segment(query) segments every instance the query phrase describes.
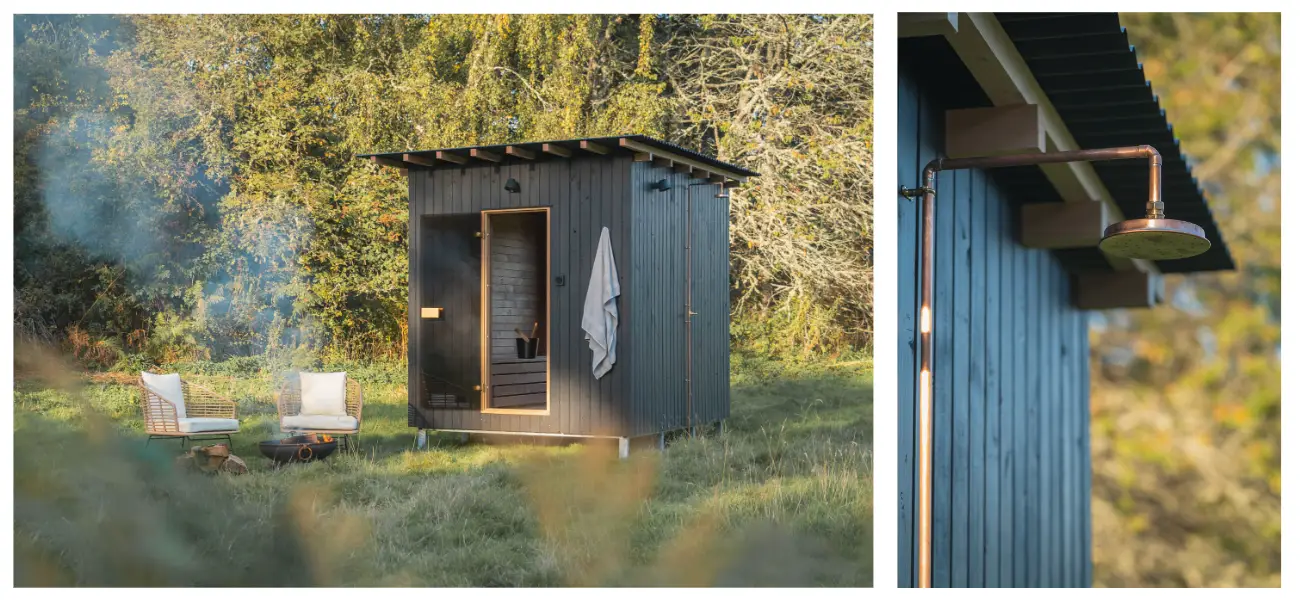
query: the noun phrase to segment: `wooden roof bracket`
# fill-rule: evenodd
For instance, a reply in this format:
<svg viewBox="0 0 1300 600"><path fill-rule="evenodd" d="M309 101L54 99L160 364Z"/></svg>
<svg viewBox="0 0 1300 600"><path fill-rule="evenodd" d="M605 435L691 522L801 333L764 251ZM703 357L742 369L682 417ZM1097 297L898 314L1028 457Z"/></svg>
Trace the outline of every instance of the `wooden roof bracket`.
<svg viewBox="0 0 1300 600"><path fill-rule="evenodd" d="M1045 135L1046 152L1072 151L1080 148L1046 94L1039 85L1022 57L993 14L989 13L958 13L956 26L950 26L951 17L945 12L943 17L928 20L936 30L941 32L995 106L1032 104L1039 107ZM1106 205L1106 215L1123 215L1090 163L1040 164L1043 172L1065 202L1100 202ZM1159 273L1158 267L1150 261L1105 254L1107 260L1116 271L1134 270L1149 273ZM900 14L900 25L905 19Z"/></svg>

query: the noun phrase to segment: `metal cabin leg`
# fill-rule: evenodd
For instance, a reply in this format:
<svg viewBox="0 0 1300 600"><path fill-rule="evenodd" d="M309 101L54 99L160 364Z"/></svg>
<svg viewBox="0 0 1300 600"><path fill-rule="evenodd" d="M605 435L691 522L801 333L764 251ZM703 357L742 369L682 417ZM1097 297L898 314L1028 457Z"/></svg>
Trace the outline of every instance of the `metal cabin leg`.
<svg viewBox="0 0 1300 600"><path fill-rule="evenodd" d="M618 455L620 459L627 459L629 456L629 452L630 438L624 437L620 437L618 440Z"/></svg>
<svg viewBox="0 0 1300 600"><path fill-rule="evenodd" d="M657 449L662 451L666 448L665 432L660 432L657 436Z"/></svg>

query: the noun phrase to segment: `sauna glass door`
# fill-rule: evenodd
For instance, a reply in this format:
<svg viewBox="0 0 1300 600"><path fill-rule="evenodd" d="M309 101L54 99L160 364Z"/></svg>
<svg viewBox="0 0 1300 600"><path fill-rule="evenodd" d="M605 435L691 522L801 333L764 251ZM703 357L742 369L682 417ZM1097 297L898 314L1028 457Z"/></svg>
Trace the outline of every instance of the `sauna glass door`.
<svg viewBox="0 0 1300 600"><path fill-rule="evenodd" d="M421 216L418 242L417 299L417 354L415 358L419 371L419 407L428 410L478 407L480 398L481 363L481 247L478 235L480 224L477 214Z"/></svg>
<svg viewBox="0 0 1300 600"><path fill-rule="evenodd" d="M487 211L483 212L483 291L484 381L488 382L484 412L523 414L544 414L548 411L550 282L549 255L549 210L544 208Z"/></svg>

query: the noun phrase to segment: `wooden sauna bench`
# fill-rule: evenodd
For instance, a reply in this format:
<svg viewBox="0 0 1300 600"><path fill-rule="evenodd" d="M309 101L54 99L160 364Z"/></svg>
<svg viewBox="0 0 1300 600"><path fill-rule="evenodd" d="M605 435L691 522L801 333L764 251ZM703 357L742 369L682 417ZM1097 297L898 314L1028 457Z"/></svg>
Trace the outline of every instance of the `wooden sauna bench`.
<svg viewBox="0 0 1300 600"><path fill-rule="evenodd" d="M547 384L547 356L539 356L532 359L519 359L515 357L493 357L491 365L491 378L492 408L500 408L546 410L546 401Z"/></svg>

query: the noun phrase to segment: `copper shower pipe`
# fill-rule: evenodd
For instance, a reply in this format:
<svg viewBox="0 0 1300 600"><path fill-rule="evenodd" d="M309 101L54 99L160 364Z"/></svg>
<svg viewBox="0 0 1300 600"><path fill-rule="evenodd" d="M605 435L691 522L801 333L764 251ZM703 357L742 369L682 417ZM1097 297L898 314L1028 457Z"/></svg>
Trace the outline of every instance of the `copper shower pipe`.
<svg viewBox="0 0 1300 600"><path fill-rule="evenodd" d="M902 188L901 195L910 198L922 195L921 280L920 335L920 361L918 377L919 411L917 424L918 454L918 498L917 505L918 539L917 549L918 587L931 588L932 552L932 532L933 394L933 327L932 300L934 283L935 179L939 170L984 169L1057 163L1084 162L1145 158L1149 160L1149 197L1147 205L1147 219L1163 219L1163 205L1161 193L1161 154L1152 146L1142 146L950 159L939 158L932 161L924 168L921 188Z"/></svg>

